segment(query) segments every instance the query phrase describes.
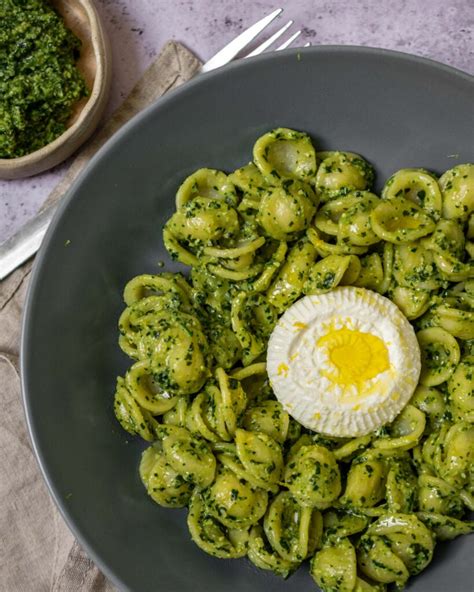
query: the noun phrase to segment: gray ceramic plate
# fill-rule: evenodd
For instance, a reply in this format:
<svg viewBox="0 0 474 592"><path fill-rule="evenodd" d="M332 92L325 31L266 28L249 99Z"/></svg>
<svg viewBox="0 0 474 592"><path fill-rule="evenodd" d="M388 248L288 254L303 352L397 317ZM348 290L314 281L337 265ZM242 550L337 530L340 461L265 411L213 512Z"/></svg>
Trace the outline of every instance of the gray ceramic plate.
<svg viewBox="0 0 474 592"><path fill-rule="evenodd" d="M167 96L123 128L95 158L68 195L44 243L33 273L25 318L22 349L24 398L30 430L41 466L53 496L77 537L105 573L123 590L180 592L309 591L316 589L304 566L288 582L251 567L246 560L224 561L208 557L190 541L183 511L159 508L147 496L138 478L137 467L142 445L122 431L113 417L112 402L116 374L123 372L129 363L117 346L117 320L122 308L121 294L125 282L135 274L157 272L160 259L173 269L161 242L161 226L173 211L175 189L186 175L203 165L228 170L248 162L255 137L276 126L285 126L308 131L319 148L359 151L376 166L379 183L397 168L416 165L440 172L460 162L474 161L474 81L470 76L433 62L387 51L346 47L321 47L270 55L238 63L195 80ZM473 543L465 537L438 548L432 566L408 588L414 592L466 592L471 589Z"/></svg>

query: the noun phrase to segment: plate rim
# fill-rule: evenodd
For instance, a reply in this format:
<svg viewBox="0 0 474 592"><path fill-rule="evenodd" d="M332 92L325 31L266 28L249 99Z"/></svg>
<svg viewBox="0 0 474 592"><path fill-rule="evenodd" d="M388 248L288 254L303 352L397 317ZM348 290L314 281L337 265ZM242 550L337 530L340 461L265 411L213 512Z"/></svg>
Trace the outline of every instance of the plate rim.
<svg viewBox="0 0 474 592"><path fill-rule="evenodd" d="M29 359L32 354L30 336L33 321L32 312L41 275L48 258L51 242L61 224L63 216L75 198L79 189L90 170L96 167L115 144L120 143L125 136L152 112L163 108L176 97L190 92L196 86L236 70L249 68L261 62L278 60L290 55L327 53L377 56L427 67L455 76L474 87L474 75L434 59L401 51L369 46L330 44L301 48L293 48L278 52L270 52L248 59L237 60L207 73L197 73L194 77L177 88L167 92L135 115L110 137L90 160L69 188L60 202L34 262L26 295L21 327L20 364L21 399L31 445L49 494L69 529L90 558L102 572L118 589L133 592L114 572L100 556L100 550L96 551L94 544L90 543L77 525L67 505L67 501L56 488L47 460L37 441L37 431L29 403L32 396L32 388L28 389Z"/></svg>

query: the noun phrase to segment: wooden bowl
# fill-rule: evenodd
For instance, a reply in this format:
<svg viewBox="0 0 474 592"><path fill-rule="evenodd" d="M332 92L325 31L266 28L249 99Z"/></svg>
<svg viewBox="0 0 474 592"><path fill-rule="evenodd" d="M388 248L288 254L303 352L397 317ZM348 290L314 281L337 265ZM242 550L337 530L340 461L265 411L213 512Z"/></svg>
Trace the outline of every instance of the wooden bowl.
<svg viewBox="0 0 474 592"><path fill-rule="evenodd" d="M52 142L37 150L24 156L8 159L0 159L0 179L12 179L26 177L40 173L57 165L68 157L88 139L97 126L106 104L108 98L111 76L111 52L109 43L98 13L92 0L51 0L53 4L63 18L66 24L82 42L81 54L77 66L83 75L91 94L78 102L68 124L66 131Z"/></svg>

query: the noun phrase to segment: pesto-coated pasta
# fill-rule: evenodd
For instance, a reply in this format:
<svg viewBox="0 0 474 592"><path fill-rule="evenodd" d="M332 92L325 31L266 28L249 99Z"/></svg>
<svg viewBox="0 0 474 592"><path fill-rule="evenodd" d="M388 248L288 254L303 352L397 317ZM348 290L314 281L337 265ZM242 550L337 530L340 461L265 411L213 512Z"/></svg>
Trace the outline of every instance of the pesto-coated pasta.
<svg viewBox="0 0 474 592"><path fill-rule="evenodd" d="M418 167L398 170L384 184L380 196L374 192L374 169L363 157L348 151L317 151L307 133L281 127L262 135L253 146L253 161L230 173L203 167L186 178L176 193L176 210L163 228L163 241L172 259L191 267L189 278L177 273L143 274L129 280L124 291L125 307L119 319L119 347L132 361L127 371L117 379L113 411L124 430L147 441L138 472L150 499L167 508L188 507L187 523L193 542L206 553L225 560L246 557L256 566L287 578L308 558L311 575L323 592L385 592L390 584L401 587L430 563L437 540L448 540L474 531L474 524L463 519L474 504L474 164L460 164L440 176ZM391 298L415 329L421 355L421 375L411 400L391 423L352 439L313 432L299 424L275 397L267 372L266 355L270 337L282 314L302 296L323 294L340 286L358 286ZM364 345L340 335L346 356L356 356L349 348Z"/></svg>

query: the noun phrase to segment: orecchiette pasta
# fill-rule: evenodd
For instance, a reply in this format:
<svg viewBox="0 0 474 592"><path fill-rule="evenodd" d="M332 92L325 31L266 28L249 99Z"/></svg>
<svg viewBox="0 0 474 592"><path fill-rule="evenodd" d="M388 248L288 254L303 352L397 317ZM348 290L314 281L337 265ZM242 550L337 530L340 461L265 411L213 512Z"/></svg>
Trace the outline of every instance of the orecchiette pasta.
<svg viewBox="0 0 474 592"><path fill-rule="evenodd" d="M433 218L420 207L410 200L402 197L383 200L372 210L370 217L371 226L376 235L381 239L395 244L406 243L419 239L433 232L435 225Z"/></svg>
<svg viewBox="0 0 474 592"><path fill-rule="evenodd" d="M427 527L417 518L413 514L388 513L369 526L366 532L361 538L358 545L358 563L363 573L374 581L387 584L391 583L404 584L410 575L416 574L423 570L431 560L434 548L434 540L433 535Z"/></svg>
<svg viewBox="0 0 474 592"><path fill-rule="evenodd" d="M382 198L387 199L400 197L404 197L418 204L431 215L436 219L440 217L442 208L442 194L437 180L435 176L429 172L422 169L403 169L398 171L388 179L382 191Z"/></svg>
<svg viewBox="0 0 474 592"><path fill-rule="evenodd" d="M323 521L320 511L300 505L288 491L281 491L273 500L269 506L264 518L264 530L271 547L283 558L292 563L301 563L304 559L313 554L316 548L320 545L323 528Z"/></svg>
<svg viewBox="0 0 474 592"><path fill-rule="evenodd" d="M188 527L194 542L205 552L223 559L247 558L256 566L288 578L306 559L310 559L310 573L323 592L384 592L392 582L400 587L429 564L437 540L448 540L474 531L474 525L463 518L474 506L474 164L460 164L438 177L425 169L406 168L395 172L384 185L380 196L374 193L374 169L363 157L347 151L317 152L308 134L280 127L256 140L252 162L230 173L203 167L185 179L176 194L176 210L163 229L163 241L171 257L192 268L188 279L178 273L142 274L130 280L124 290L125 308L119 319L119 346L133 362L116 384L114 412L123 429L149 443L141 458L139 475L152 501L169 508L188 507ZM413 396L394 421L369 434L349 439L309 431L292 418L273 393L265 362L269 338L280 316L302 295L317 295L347 284L373 290L391 299L415 327L421 355L421 376Z"/></svg>
<svg viewBox="0 0 474 592"><path fill-rule="evenodd" d="M277 240L292 240L299 237L303 231L307 229L316 209L316 197L310 186L293 179L284 179L279 186L269 189L262 197L260 202L256 220L266 235Z"/></svg>
<svg viewBox="0 0 474 592"><path fill-rule="evenodd" d="M237 197L235 188L231 180L225 173L213 169L203 168L195 172L184 181L178 190L176 197L176 206L178 209L185 204L197 197L202 197L223 200L231 204L237 203Z"/></svg>
<svg viewBox="0 0 474 592"><path fill-rule="evenodd" d="M284 178L297 179L304 181L312 181L316 172L316 154L310 138L307 134L286 128L279 128L264 135L258 139L254 146L253 153L255 163L263 176L274 175Z"/></svg>
<svg viewBox="0 0 474 592"><path fill-rule="evenodd" d="M474 210L474 164L462 164L456 166L443 174L439 179L439 183L443 193L443 216L448 219L459 219L465 221Z"/></svg>
<svg viewBox="0 0 474 592"><path fill-rule="evenodd" d="M304 506L321 509L327 508L339 496L341 489L340 471L334 456L328 449L316 444L311 445L304 445L290 452L284 474L284 480L285 484L296 499Z"/></svg>
<svg viewBox="0 0 474 592"><path fill-rule="evenodd" d="M185 480L182 475L173 469L167 460L165 454L151 446L143 453L140 465L140 476L146 488L149 495L159 504L166 507L182 507L188 505L193 489L193 485Z"/></svg>
<svg viewBox="0 0 474 592"><path fill-rule="evenodd" d="M370 164L357 154L346 152L334 151L316 153L320 162L314 180L314 184L318 192L321 196L322 201L326 201L339 195L355 190L371 190L374 179L374 171Z"/></svg>
<svg viewBox="0 0 474 592"><path fill-rule="evenodd" d="M330 540L314 557L311 563L311 575L322 590L340 590L346 592L351 592L355 590L357 577L357 563L356 552L352 544L348 538L341 538L336 540Z"/></svg>

